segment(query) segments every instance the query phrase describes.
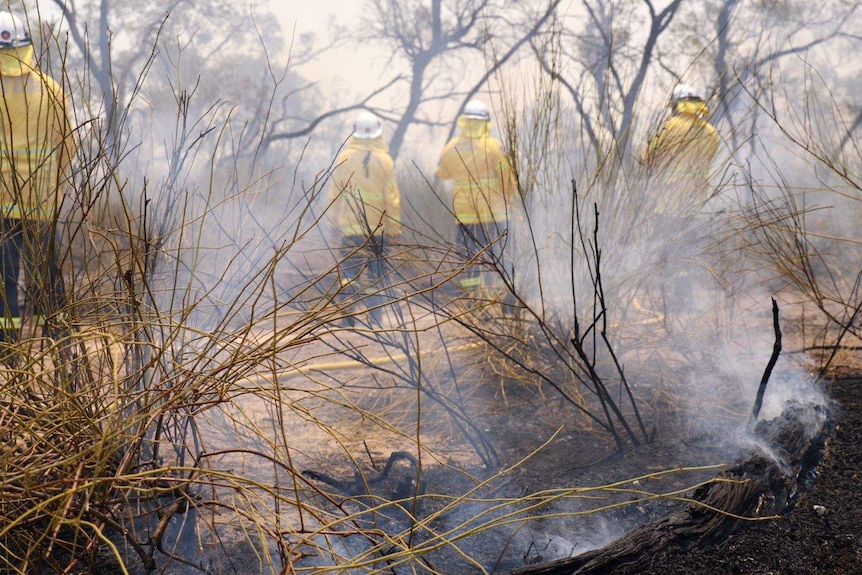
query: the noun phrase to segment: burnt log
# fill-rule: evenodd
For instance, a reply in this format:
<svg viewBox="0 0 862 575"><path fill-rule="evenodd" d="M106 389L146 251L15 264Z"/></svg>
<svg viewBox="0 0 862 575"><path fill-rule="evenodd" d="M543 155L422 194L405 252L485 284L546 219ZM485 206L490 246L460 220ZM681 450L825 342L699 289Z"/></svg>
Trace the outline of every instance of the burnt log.
<svg viewBox="0 0 862 575"><path fill-rule="evenodd" d="M821 405L789 403L780 416L772 420L759 422L754 429L754 435L764 447L757 451L752 451L734 465L718 474L715 480L695 490L689 503L662 519L639 527L605 547L576 556L512 571L510 575L581 575L610 573L617 569L634 572L640 562L647 564L655 553L666 550L689 550L695 547L712 545L723 541L735 530L754 520L789 512L794 506L798 490L808 480L822 453L827 429L827 410Z"/></svg>

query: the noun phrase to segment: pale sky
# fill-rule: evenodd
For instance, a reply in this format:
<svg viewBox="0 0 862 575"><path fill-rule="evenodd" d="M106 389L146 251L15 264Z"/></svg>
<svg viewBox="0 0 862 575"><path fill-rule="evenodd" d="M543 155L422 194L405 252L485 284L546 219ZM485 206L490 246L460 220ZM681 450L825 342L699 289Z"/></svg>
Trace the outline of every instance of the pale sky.
<svg viewBox="0 0 862 575"><path fill-rule="evenodd" d="M358 14L362 4L361 0L272 0L272 10L288 30L296 22L298 28L312 27L325 23L330 15L336 14L340 17Z"/></svg>
<svg viewBox="0 0 862 575"><path fill-rule="evenodd" d="M317 81L342 95L341 103L351 103L357 101L392 79L394 71L388 61L388 55L382 46L365 47L356 43L351 43L328 53L313 62L294 69L307 80ZM366 0L269 0L267 5L280 20L286 40L290 37L295 26L297 39L303 33L313 31L318 35L319 48L323 46L328 35L328 28L334 16L340 25L355 29L362 24L363 9L368 5ZM441 128L431 133L427 130L415 127L407 132L400 157L423 164L423 158L429 166L436 165L439 149L445 144L448 128ZM447 117L454 118L461 103L458 98L452 100L423 105L423 113L429 112L430 107L436 105L444 122ZM390 90L385 96L372 99L372 105L379 107L390 105L398 107L397 92ZM493 129L495 134L499 135L499 128L495 125Z"/></svg>
<svg viewBox="0 0 862 575"><path fill-rule="evenodd" d="M280 20L286 39L289 39L295 27L297 37L306 32L317 32L318 42L323 43L327 36L327 29L333 16L343 25L350 25L360 17L363 1L357 0L271 0L271 10ZM364 57L355 45L328 54L318 60L314 66L304 66L301 72L307 79L322 80L332 78L351 79L362 84L362 75L360 71L368 69L367 63L363 64ZM368 86L375 86L375 81L369 81Z"/></svg>
<svg viewBox="0 0 862 575"><path fill-rule="evenodd" d="M349 25L360 16L364 0L261 0L258 5L277 16L283 29L285 39L288 43L295 26L297 36L303 33L317 31L321 43L327 37L326 29L334 15L341 23ZM357 52L355 45L352 49L345 49L337 53L327 55L319 60L314 67L307 66L302 69L303 76L316 80L353 76L361 83L362 76L353 72L363 69L361 51ZM51 0L36 0L43 17L47 19L59 16L59 11ZM369 86L374 86L374 82L370 82Z"/></svg>
<svg viewBox="0 0 862 575"><path fill-rule="evenodd" d="M339 49L328 52L311 63L295 69L307 80L318 81L324 86L343 91L343 103L351 103L380 87L382 82L391 79L392 70L386 68L386 56L379 47L363 49L361 45L351 43ZM361 17L365 0L271 0L269 5L280 21L287 40L295 27L297 39L302 33L313 31L318 35L319 48L323 46L328 35L328 28L334 15L340 24L355 29ZM439 137L429 141L426 132L409 131L405 140L405 157L415 154L432 159L435 164L438 150L445 142L445 131ZM378 106L387 104L386 98L377 98L372 103ZM351 121L346 117L345 122Z"/></svg>

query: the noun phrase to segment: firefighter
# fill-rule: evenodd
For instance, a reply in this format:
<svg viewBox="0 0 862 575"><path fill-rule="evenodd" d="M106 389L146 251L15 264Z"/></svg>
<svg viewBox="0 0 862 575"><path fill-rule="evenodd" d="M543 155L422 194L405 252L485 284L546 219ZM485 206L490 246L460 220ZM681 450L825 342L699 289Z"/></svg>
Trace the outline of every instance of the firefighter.
<svg viewBox="0 0 862 575"><path fill-rule="evenodd" d="M371 112L361 112L355 120L353 133L337 160L332 176L330 188L330 199L335 216L335 223L341 235L341 255L339 267L342 295L347 299L363 291L372 322L379 323L386 285L385 263L387 245L397 241L401 231L400 195L395 176L394 163L389 153L381 121ZM352 317L347 321L352 326Z"/></svg>
<svg viewBox="0 0 862 575"><path fill-rule="evenodd" d="M69 182L69 169L75 148L67 106L62 89L57 82L37 68L32 41L21 20L7 10L0 13L0 146L0 248L2 259L5 298L2 303L3 339L10 340L18 336L22 323L22 310L19 304L19 275L23 268L25 279L25 313L34 315L37 323L55 321L65 304L62 278L58 262L55 236L57 215Z"/></svg>
<svg viewBox="0 0 862 575"><path fill-rule="evenodd" d="M690 85L680 84L673 91L671 101L672 115L648 145L643 159L652 176L651 189L654 212L653 225L655 234L664 245L660 256L669 273L662 274L665 280L674 284L663 286L663 298L673 298L672 303L682 310L689 310L694 306L693 276L698 275L697 267L685 262L703 234L707 223L702 215L702 209L711 196L709 180L711 168L719 149L719 137L715 129L706 119L708 108L706 103Z"/></svg>
<svg viewBox="0 0 862 575"><path fill-rule="evenodd" d="M452 209L457 221L457 241L463 247L468 258L486 259L490 256L498 266L502 265L503 250L509 225L509 212L516 189L516 183L508 157L500 141L490 135L491 122L489 109L482 101L472 100L466 104L458 120L459 133L444 146L436 172L439 179L452 181ZM500 271L490 270L483 274L481 264L475 263L466 268L457 278L458 286L464 295L477 295L484 289L500 290ZM487 248L486 255L478 255Z"/></svg>
<svg viewBox="0 0 862 575"><path fill-rule="evenodd" d="M715 129L706 119L708 108L706 103L690 85L680 84L673 91L671 102L673 113L647 147L643 160L660 184L655 187L660 197L656 202L656 213L666 215L678 215L698 210L710 198L709 175L719 147L719 138Z"/></svg>

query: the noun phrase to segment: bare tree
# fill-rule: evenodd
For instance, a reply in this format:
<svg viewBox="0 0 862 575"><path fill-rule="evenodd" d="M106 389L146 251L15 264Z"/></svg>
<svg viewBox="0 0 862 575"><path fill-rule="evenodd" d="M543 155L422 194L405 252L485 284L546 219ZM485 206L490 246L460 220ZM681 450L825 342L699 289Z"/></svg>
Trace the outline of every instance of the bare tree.
<svg viewBox="0 0 862 575"><path fill-rule="evenodd" d="M603 136L611 135L617 153L626 155L631 152L639 102L646 86L668 87L683 79L697 77L706 88L713 86L717 112L716 121L726 120L731 148L736 150L744 142L750 142L752 105L736 101L742 86L767 81L769 67L787 57L804 55L817 47L840 38L848 39L850 20L857 8L856 3L826 3L784 2L779 9L768 3L745 3L738 0L676 0L660 5L651 0L628 2L582 0L565 16L559 15L555 35L534 37L533 47L546 73L561 85L570 98L593 149L600 151L607 146Z"/></svg>
<svg viewBox="0 0 862 575"><path fill-rule="evenodd" d="M499 0L368 0L364 19L350 38L363 45L382 46L390 56L385 61L387 72L379 87L352 102L337 102L302 119L293 117L294 125L290 129L285 122L277 121L264 140L271 142L309 136L324 120L358 109L370 109L396 125L389 142L391 155L398 156L408 131L413 125L438 126L449 124L449 119L442 121L423 111L425 104L469 98L486 86L499 68L515 58L528 41L541 31L562 0L543 0L539 10L509 5ZM383 99L395 100L398 105L382 104Z"/></svg>
<svg viewBox="0 0 862 575"><path fill-rule="evenodd" d="M566 63L552 67L548 47L555 39L533 46L547 72L551 72L569 94L582 119L585 133L590 137L594 150L603 149L600 134L607 133L611 135L618 150L625 152L628 146L635 114L636 103L658 54L660 41L667 32L678 12L683 0L674 0L659 10L651 0L643 0L636 4L582 0L580 6L584 18L569 18L559 30L564 45L574 47ZM643 34L636 34L630 23L639 20L644 20Z"/></svg>
<svg viewBox="0 0 862 575"><path fill-rule="evenodd" d="M408 84L406 104L390 140L390 146L394 157L399 153L408 127L415 121L420 107L426 99L442 97L447 91L429 94L429 88L435 74L465 51L479 51L490 30L486 21L490 12L499 8L494 0L458 0L447 2L443 0L411 0L407 2L396 0L370 0L367 39L378 38L391 49L393 54L405 60L409 69L405 80Z"/></svg>
<svg viewBox="0 0 862 575"><path fill-rule="evenodd" d="M195 49L212 56L222 50L242 53L248 45L257 45L256 32L234 3L222 0L207 3L205 7L188 0L172 0L168 3L142 4L128 1L90 0L73 3L53 0L66 23L69 38L76 51L70 54L66 65L70 74L80 62L80 72L73 74L81 86L89 86L91 79L96 89L86 91L99 113L90 116L101 119L98 124L103 135L106 149L118 157L122 154L124 132L130 104L141 89L143 80L161 57L163 65L171 66L171 49L164 52L158 41L165 38L169 45L190 46L194 38ZM270 42L274 44L277 38L271 34ZM199 62L208 62L205 54ZM157 79L166 80L163 74Z"/></svg>
<svg viewBox="0 0 862 575"><path fill-rule="evenodd" d="M755 4L743 3L738 0L704 1L701 7L689 6L689 15L684 22L688 32L682 32L695 48L688 53L689 58L701 60L708 86L712 85L716 111L714 118L716 122L723 122L723 131L731 149L739 150L746 142L753 146L758 120L757 109L745 94L750 93L758 96L768 89L775 69L790 59L792 68L800 68L791 61L809 62L819 48L828 49L842 39L847 40L856 26L852 18L858 10L857 3L832 3L784 2L780 8L770 4ZM716 23L712 30L703 30L693 13L702 10L709 14L708 21Z"/></svg>

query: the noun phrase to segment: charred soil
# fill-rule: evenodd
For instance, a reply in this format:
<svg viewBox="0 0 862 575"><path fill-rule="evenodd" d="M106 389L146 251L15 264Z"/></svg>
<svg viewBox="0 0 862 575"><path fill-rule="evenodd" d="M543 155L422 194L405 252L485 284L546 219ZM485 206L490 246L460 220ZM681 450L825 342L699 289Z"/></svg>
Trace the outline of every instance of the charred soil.
<svg viewBox="0 0 862 575"><path fill-rule="evenodd" d="M688 515L677 511L641 525L632 536L575 557L519 569L518 573L554 575L566 573L607 573L617 575L846 575L862 573L862 405L862 380L857 376L835 380L827 391L834 402L826 428L825 441L821 442L819 463L798 482L799 489L777 517L758 521L730 520L724 533L706 544L678 534L692 531L676 527L687 521ZM642 545L645 540L658 543L654 548Z"/></svg>
<svg viewBox="0 0 862 575"><path fill-rule="evenodd" d="M618 574L661 575L705 574L710 575L848 575L862 573L862 393L862 378L842 378L831 384L829 392L835 402L834 427L830 434L811 489L801 492L794 508L777 519L753 523L739 522L735 531L724 541L706 548L670 549L642 557L636 564L616 570Z"/></svg>

